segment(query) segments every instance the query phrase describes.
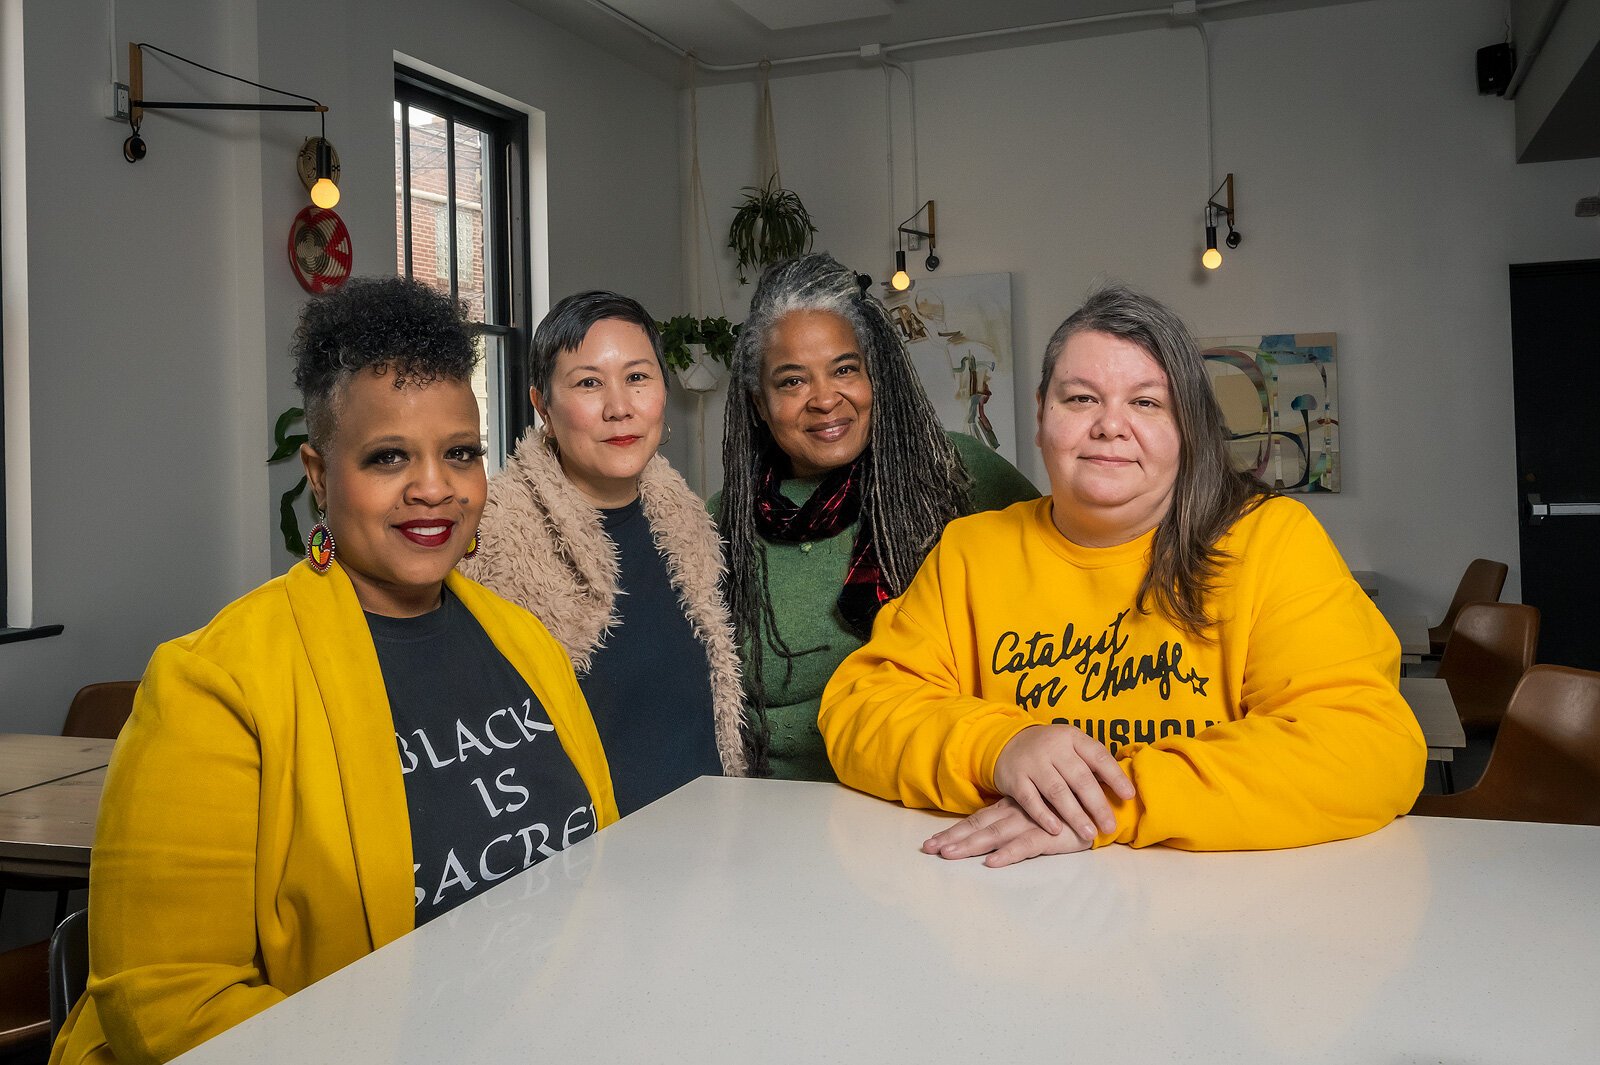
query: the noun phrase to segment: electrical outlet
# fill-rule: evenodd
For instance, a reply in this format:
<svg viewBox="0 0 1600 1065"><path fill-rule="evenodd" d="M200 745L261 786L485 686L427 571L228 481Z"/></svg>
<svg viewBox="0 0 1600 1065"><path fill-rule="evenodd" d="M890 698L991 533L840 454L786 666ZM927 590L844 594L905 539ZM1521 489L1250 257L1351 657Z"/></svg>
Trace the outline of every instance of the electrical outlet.
<svg viewBox="0 0 1600 1065"><path fill-rule="evenodd" d="M906 234L905 237L907 251L915 251L920 249L922 239L919 235L913 234Z"/></svg>
<svg viewBox="0 0 1600 1065"><path fill-rule="evenodd" d="M106 117L114 121L127 121L131 116L130 90L128 85L120 82L112 82L111 89L110 111Z"/></svg>

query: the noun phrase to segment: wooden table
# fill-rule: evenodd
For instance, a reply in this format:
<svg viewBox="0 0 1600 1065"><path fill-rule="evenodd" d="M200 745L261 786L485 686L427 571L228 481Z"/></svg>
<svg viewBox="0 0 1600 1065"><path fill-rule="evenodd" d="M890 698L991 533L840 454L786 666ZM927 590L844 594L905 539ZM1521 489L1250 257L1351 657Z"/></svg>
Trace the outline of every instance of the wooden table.
<svg viewBox="0 0 1600 1065"><path fill-rule="evenodd" d="M107 766L115 740L89 739L46 735L0 734L0 796L78 773Z"/></svg>
<svg viewBox="0 0 1600 1065"><path fill-rule="evenodd" d="M1594 993L1600 985L1600 911L1593 897L1600 828L1408 817L1368 837L1287 851L1204 854L1116 846L997 870L920 854L918 844L949 819L896 806L831 784L701 779L182 1056L183 1065L270 1065L301 1060L432 1065L442 1061L681 1062L736 1065L832 1062L1033 1063L1409 1062L1539 1063L1591 1061L1600 1036Z"/></svg>
<svg viewBox="0 0 1600 1065"><path fill-rule="evenodd" d="M1401 643L1402 665L1419 664L1422 658L1431 652L1431 644L1429 636L1429 626L1426 618L1420 615L1386 614L1385 617Z"/></svg>
<svg viewBox="0 0 1600 1065"><path fill-rule="evenodd" d="M0 871L20 872L44 876L88 876L98 805L107 769L101 768L0 797Z"/></svg>
<svg viewBox="0 0 1600 1065"><path fill-rule="evenodd" d="M1399 682L1399 690L1415 714L1429 748L1429 758L1436 761L1452 761L1454 750L1466 747L1466 737L1447 682L1437 678L1420 678L1402 677Z"/></svg>
<svg viewBox="0 0 1600 1065"><path fill-rule="evenodd" d="M1365 594L1375 601L1379 599L1380 589L1380 575L1374 571L1352 570L1352 576Z"/></svg>
<svg viewBox="0 0 1600 1065"><path fill-rule="evenodd" d="M44 736L0 735L0 815L0 871L47 875L87 876L100 795L114 740Z"/></svg>

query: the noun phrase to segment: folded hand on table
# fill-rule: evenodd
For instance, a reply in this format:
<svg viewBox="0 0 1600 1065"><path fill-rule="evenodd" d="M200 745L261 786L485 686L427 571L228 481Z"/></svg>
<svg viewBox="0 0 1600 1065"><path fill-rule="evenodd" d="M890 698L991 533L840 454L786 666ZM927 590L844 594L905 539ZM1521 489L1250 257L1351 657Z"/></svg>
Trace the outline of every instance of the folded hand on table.
<svg viewBox="0 0 1600 1065"><path fill-rule="evenodd" d="M987 854L983 864L992 867L1000 867L1045 854L1071 853L1091 848L1094 838L1092 832L1086 839L1069 830L1053 835L1042 828L1012 799L1007 797L929 838L922 846L924 852L952 860Z"/></svg>
<svg viewBox="0 0 1600 1065"><path fill-rule="evenodd" d="M1124 801L1134 798L1134 785L1104 745L1072 725L1055 724L1027 727L1008 742L997 759L994 772L994 789L1011 798L1044 831L1054 836L1069 830L1081 838L1092 841L1097 831L1110 833L1116 829L1116 819L1105 794L1107 789Z"/></svg>
<svg viewBox="0 0 1600 1065"><path fill-rule="evenodd" d="M1027 728L1008 743L997 760L993 783L1006 797L925 841L922 850L951 860L987 854L985 865L999 867L1044 854L1070 853L1091 848L1098 831L1111 832L1117 825L1104 789L1125 800L1133 798L1135 788L1105 746L1073 726L1050 725Z"/></svg>

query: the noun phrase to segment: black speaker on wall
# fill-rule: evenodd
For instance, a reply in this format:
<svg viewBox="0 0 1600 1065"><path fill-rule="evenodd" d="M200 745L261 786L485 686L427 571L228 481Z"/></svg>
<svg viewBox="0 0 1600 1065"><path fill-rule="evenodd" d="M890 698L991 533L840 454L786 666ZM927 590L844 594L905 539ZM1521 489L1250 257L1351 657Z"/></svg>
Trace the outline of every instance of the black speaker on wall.
<svg viewBox="0 0 1600 1065"><path fill-rule="evenodd" d="M1512 45L1507 42L1482 48L1477 51L1477 81L1479 94L1503 96L1515 68L1515 53Z"/></svg>

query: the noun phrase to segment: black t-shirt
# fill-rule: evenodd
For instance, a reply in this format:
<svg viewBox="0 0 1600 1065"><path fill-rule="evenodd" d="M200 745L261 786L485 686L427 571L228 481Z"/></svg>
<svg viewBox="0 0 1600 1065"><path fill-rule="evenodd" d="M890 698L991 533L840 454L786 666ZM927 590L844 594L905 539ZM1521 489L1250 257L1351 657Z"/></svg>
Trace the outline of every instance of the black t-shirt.
<svg viewBox="0 0 1600 1065"><path fill-rule="evenodd" d="M367 615L390 704L404 779L413 844L416 924L420 926L508 876L533 865L595 832L595 813L587 788L566 754L542 704L459 599L445 589L440 609L412 619Z"/></svg>
<svg viewBox="0 0 1600 1065"><path fill-rule="evenodd" d="M665 560L655 543L639 500L624 507L601 512L606 533L616 545L620 562L619 589L615 612L619 619L592 656L590 670L579 680L605 748L620 813L625 816L701 775L722 775L722 767L716 746L709 662L706 649L696 637L671 582Z"/></svg>

